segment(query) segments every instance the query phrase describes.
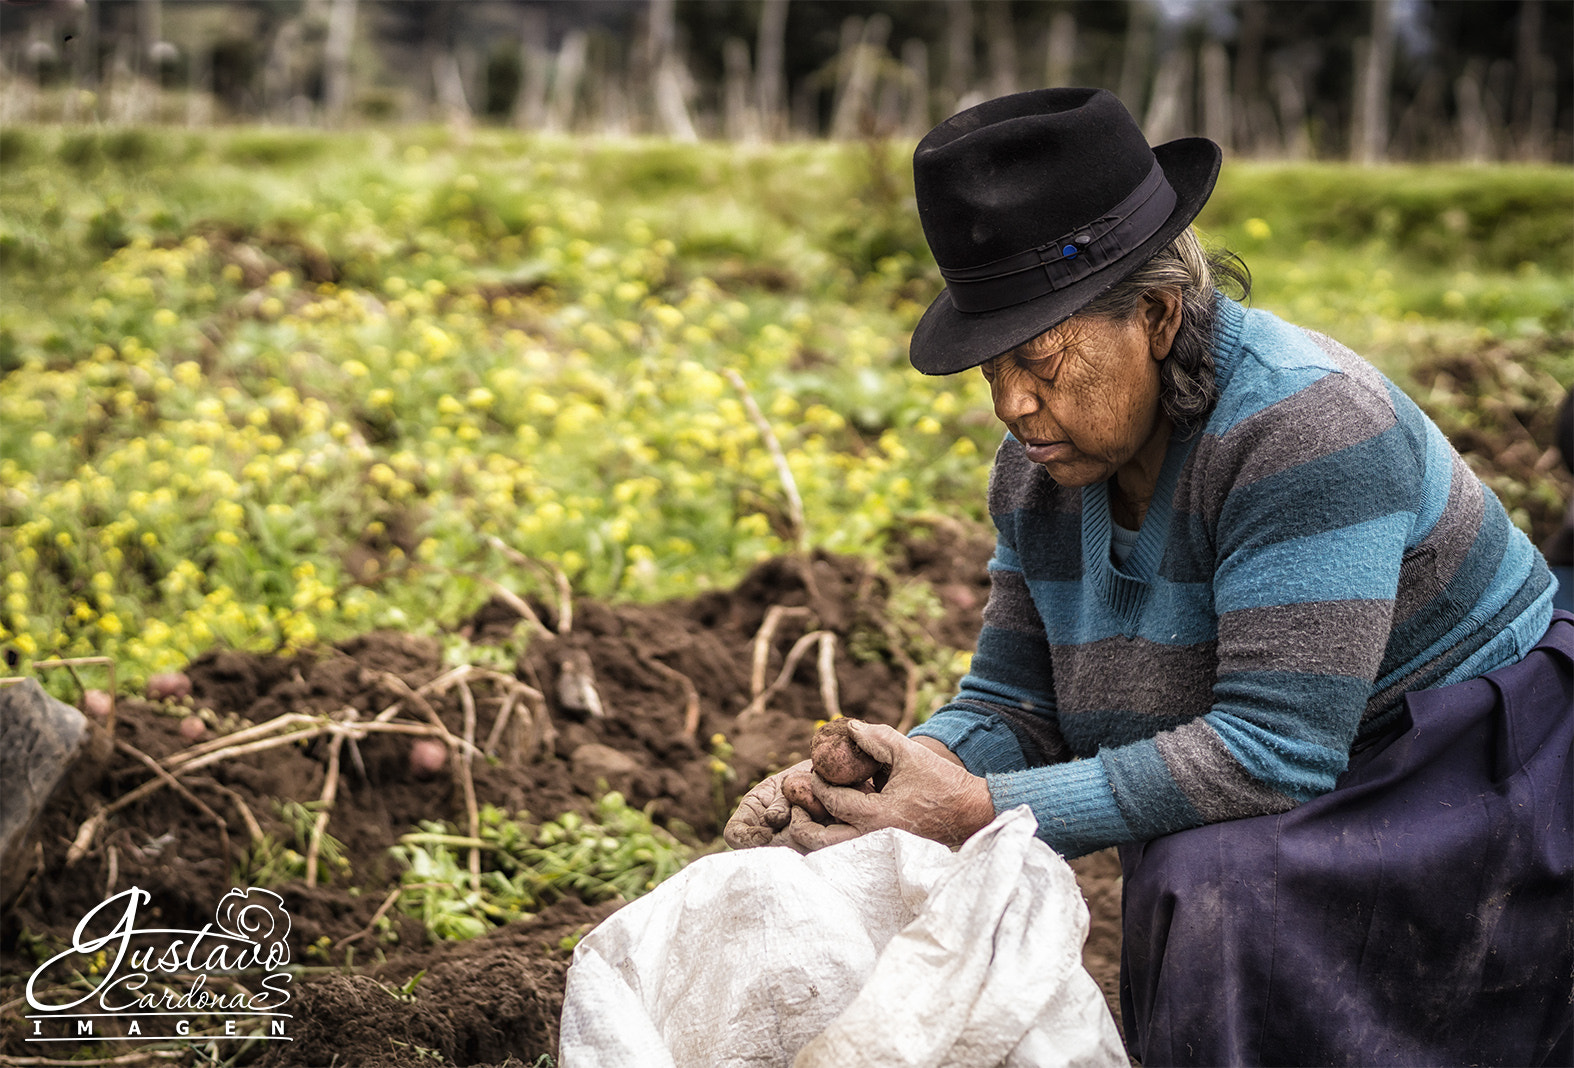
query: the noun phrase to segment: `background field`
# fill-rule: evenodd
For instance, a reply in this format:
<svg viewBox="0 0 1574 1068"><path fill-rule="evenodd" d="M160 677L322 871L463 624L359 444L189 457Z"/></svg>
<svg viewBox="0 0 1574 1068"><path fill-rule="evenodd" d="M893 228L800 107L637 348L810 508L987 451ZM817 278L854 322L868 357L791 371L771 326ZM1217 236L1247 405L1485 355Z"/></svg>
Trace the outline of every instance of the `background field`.
<svg viewBox="0 0 1574 1068"><path fill-rule="evenodd" d="M743 789L804 755L816 722L839 708L879 723L908 724L954 692L987 594L984 483L998 433L980 375L928 380L907 367L906 336L940 283L914 218L906 143L797 143L760 147L569 139L489 132L0 129L0 641L10 674L37 675L66 701L108 681L101 664L63 671L48 658L103 656L117 669L116 749L52 802L0 889L0 1055L42 1064L19 1009L31 971L70 943L76 919L117 888L146 888L171 924L202 925L230 886L277 887L292 917L292 1042L227 1039L217 1018L172 1044L81 1043L68 1055L187 1064L493 1065L550 1064L571 947L595 922L709 848ZM1199 224L1208 239L1239 251L1254 272L1253 303L1339 338L1376 361L1431 412L1537 541L1552 533L1571 488L1552 447L1553 410L1574 376L1574 184L1564 168L1230 165ZM1109 849L1073 862L1092 915L1083 961L1116 1007L1120 865ZM104 966L85 956L45 996L80 997ZM151 674L183 668L189 696L150 692ZM410 734L443 741L438 764L417 765Z"/></svg>
<svg viewBox="0 0 1574 1068"><path fill-rule="evenodd" d="M529 592L555 566L584 594L646 601L731 584L754 562L800 543L789 500L733 370L779 438L803 501L803 545L877 555L891 531L929 514L980 520L987 463L997 436L980 377L922 378L905 365L905 336L940 284L912 211L908 144L882 142L745 147L411 130L330 135L296 131L69 130L13 127L0 134L0 374L0 569L7 576L0 639L19 669L40 657L110 655L128 688L211 647L294 648L382 627L443 633L503 586ZM1573 184L1566 168L1230 165L1199 224L1207 237L1240 252L1254 272L1253 303L1345 340L1413 392L1486 472L1522 528L1545 537L1567 490L1550 458L1552 407L1574 375Z"/></svg>

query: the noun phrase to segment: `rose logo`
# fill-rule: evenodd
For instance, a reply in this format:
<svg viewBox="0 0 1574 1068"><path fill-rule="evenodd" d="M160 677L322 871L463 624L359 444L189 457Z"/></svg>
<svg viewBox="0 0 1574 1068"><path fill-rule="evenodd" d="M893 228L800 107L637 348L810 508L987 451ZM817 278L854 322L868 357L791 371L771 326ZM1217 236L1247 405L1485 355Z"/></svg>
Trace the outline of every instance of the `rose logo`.
<svg viewBox="0 0 1574 1068"><path fill-rule="evenodd" d="M223 932L257 943L259 955L270 969L289 962L289 951L286 940L291 928L290 918L280 895L265 889L249 887L245 890L231 889L220 902L215 911L216 926Z"/></svg>

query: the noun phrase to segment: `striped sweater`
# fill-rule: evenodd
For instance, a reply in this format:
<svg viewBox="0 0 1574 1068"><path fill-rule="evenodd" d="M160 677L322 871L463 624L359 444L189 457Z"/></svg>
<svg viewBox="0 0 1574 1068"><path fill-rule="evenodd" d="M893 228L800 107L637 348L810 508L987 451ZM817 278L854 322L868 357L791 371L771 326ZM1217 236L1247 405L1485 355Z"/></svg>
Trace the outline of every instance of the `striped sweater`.
<svg viewBox="0 0 1574 1068"><path fill-rule="evenodd" d="M1214 339L1220 400L1202 430L1169 446L1151 504L1124 565L1112 564L1108 485L1061 488L1008 435L996 454L988 501L998 534L990 595L975 656L957 697L911 733L941 740L973 773L986 776L997 811L1028 803L1048 844L1068 856L1222 820L1280 812L1332 789L1354 748L1396 725L1405 693L1476 676L1521 658L1549 626L1554 585L1544 560L1427 417L1369 364L1331 340L1221 298Z"/></svg>

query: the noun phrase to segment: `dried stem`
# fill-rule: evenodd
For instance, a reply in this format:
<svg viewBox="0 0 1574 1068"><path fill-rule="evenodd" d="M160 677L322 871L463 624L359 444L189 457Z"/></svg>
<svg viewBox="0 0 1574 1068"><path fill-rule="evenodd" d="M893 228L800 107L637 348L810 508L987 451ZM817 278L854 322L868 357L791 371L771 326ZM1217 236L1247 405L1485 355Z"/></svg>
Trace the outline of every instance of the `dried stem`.
<svg viewBox="0 0 1574 1068"><path fill-rule="evenodd" d="M117 750L132 757L153 771L159 781L173 789L197 809L216 823L219 831L221 854L228 865L231 855L227 824L218 814L150 756L123 740L116 739L114 744Z"/></svg>
<svg viewBox="0 0 1574 1068"><path fill-rule="evenodd" d="M802 657L808 648L830 632L824 631L812 631L799 638L789 651L782 668L776 679L757 696L737 715L740 721L763 713L768 700L788 684Z"/></svg>
<svg viewBox="0 0 1574 1068"><path fill-rule="evenodd" d="M246 826L251 839L255 843L264 837L264 833L242 796L237 792L226 787L209 777L193 780L193 785L212 789L228 798L236 808Z"/></svg>
<svg viewBox="0 0 1574 1068"><path fill-rule="evenodd" d="M754 640L751 680L751 698L757 698L764 689L770 651L775 632L784 617L806 617L811 613L807 607L774 605L767 612Z"/></svg>
<svg viewBox="0 0 1574 1068"><path fill-rule="evenodd" d="M802 500L785 454L772 428L760 409L742 376L735 369L725 368L721 371L740 394L747 413L759 432L776 468L787 498L789 517L795 546L801 554L807 551L807 534Z"/></svg>
<svg viewBox="0 0 1574 1068"><path fill-rule="evenodd" d="M573 617L572 592L569 581L565 573L560 568L553 566L553 573L559 601L559 616L557 632L561 637L571 634Z"/></svg>
<svg viewBox="0 0 1574 1068"><path fill-rule="evenodd" d="M478 807L472 772L473 755L476 751L474 741L476 726L476 707L473 694L465 681L460 680L459 688L463 718L463 731L464 747L455 757L459 766L468 822L468 833L473 838L479 838L480 827ZM480 893L480 851L471 847L468 860L472 890Z"/></svg>
<svg viewBox="0 0 1574 1068"><path fill-rule="evenodd" d="M686 674L654 658L645 658L644 662L658 673L680 685L683 689L685 697L685 714L682 736L690 740L694 739L697 733L701 709L699 696L695 684Z"/></svg>
<svg viewBox="0 0 1574 1068"><path fill-rule="evenodd" d="M338 950L351 943L357 941L373 931L378 921L384 917L396 902L406 887L397 885L385 898L365 928L340 940L332 946L332 950Z"/></svg>
<svg viewBox="0 0 1574 1068"><path fill-rule="evenodd" d="M335 802L339 779L341 750L346 737L344 733L335 733L329 744L328 763L324 786L319 802L319 808L309 838L305 858L305 882L308 887L316 886L322 838L325 834L332 808ZM347 712L352 720L355 716L355 710L351 709Z"/></svg>
<svg viewBox="0 0 1574 1068"><path fill-rule="evenodd" d="M842 716L838 698L838 682L835 670L835 653L837 640L835 634L829 631L821 632L818 662L820 680L821 698L827 714L827 719L835 719Z"/></svg>

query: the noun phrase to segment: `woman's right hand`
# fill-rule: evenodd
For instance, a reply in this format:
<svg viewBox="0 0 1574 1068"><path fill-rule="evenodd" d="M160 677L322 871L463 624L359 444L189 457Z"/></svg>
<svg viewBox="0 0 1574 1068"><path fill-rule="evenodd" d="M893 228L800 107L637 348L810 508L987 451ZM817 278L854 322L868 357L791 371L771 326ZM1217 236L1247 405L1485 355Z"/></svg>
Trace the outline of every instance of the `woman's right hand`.
<svg viewBox="0 0 1574 1068"><path fill-rule="evenodd" d="M801 850L790 834L793 811L792 806L782 788L783 781L789 776L809 774L812 770L812 761L805 760L766 778L744 796L723 830L723 838L728 845L735 849L772 845L779 845Z"/></svg>

